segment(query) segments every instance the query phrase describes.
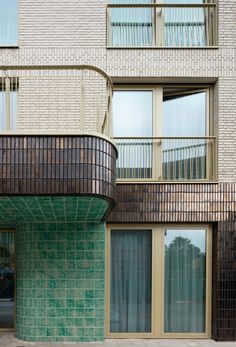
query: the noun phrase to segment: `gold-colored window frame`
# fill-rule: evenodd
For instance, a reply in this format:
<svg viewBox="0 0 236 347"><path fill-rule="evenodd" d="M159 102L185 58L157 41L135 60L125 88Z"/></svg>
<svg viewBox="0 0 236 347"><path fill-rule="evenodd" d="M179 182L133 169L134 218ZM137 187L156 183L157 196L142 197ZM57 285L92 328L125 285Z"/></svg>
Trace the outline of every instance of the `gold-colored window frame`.
<svg viewBox="0 0 236 347"><path fill-rule="evenodd" d="M106 232L106 270L105 301L105 338L125 338L123 339L132 338L159 338L163 339L178 338L190 338L205 339L211 337L211 313L212 291L212 227L208 224L150 224L108 224ZM164 232L166 229L173 230L181 229L182 230L186 229L199 230L206 229L206 290L205 313L205 333L165 333L164 330ZM110 260L111 254L110 250L111 240L111 230L126 230L134 231L141 230L152 230L152 285L151 320L151 333L114 333L110 332Z"/></svg>
<svg viewBox="0 0 236 347"><path fill-rule="evenodd" d="M0 332L13 332L15 331L16 317L16 250L15 233L15 229L9 228L8 230L7 228L1 229L0 227L0 233L12 233L14 236L14 252L15 266L14 271L15 269L14 276L14 327L12 328L1 328L0 326Z"/></svg>
<svg viewBox="0 0 236 347"><path fill-rule="evenodd" d="M172 183L183 183L200 182L200 183L212 181L213 182L217 182L218 177L217 152L217 138L213 136L214 132L214 87L212 84L192 83L188 84L184 83L155 83L157 84L149 83L118 83L114 85L114 92L119 91L119 92L126 91L148 91L152 92L152 138L159 138L163 137L163 98L165 89L179 90L178 95L187 95L193 93L199 93L204 92L206 93L205 112L205 137L209 139L214 137L213 155L207 147L206 178L200 179L172 180L162 180L161 175L161 169L158 164L160 159L160 154L158 150L158 146L154 146L153 155L153 178L117 178L117 183L141 183L145 182ZM117 137L113 135L115 140ZM212 154L215 159L213 161ZM155 169L159 167L159 170Z"/></svg>
<svg viewBox="0 0 236 347"><path fill-rule="evenodd" d="M114 84L114 92L118 91L122 92L123 91L151 91L153 96L152 109L152 137L159 137L163 136L162 130L163 118L163 103L164 89L172 88L177 90L179 89L178 95L187 95L195 92L197 93L204 92L206 93L205 116L205 122L206 132L205 136L209 136L213 134L213 98L214 100L213 86L209 84L171 84L121 84Z"/></svg>

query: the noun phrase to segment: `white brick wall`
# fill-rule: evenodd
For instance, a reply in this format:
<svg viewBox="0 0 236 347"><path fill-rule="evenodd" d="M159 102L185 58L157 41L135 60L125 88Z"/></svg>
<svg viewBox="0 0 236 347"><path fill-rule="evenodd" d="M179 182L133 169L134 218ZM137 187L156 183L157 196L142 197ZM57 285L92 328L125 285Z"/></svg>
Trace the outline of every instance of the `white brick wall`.
<svg viewBox="0 0 236 347"><path fill-rule="evenodd" d="M17 72L11 71L12 76L16 75L19 76L18 109L18 131L33 131L37 130L42 131L74 131L101 132L102 126L107 109L108 97L105 78L95 71L85 70L51 70L34 70ZM82 128L82 118L84 123Z"/></svg>
<svg viewBox="0 0 236 347"><path fill-rule="evenodd" d="M219 49L106 49L106 0L19 0L19 16L20 20L19 29L19 49L0 49L0 64L44 64L90 64L95 65L105 70L113 77L145 77L177 79L186 78L190 81L194 78L201 79L201 82L220 79L215 86L214 106L215 118L214 131L219 137L219 181L236 181L236 118L235 114L236 104L236 0L219 0Z"/></svg>

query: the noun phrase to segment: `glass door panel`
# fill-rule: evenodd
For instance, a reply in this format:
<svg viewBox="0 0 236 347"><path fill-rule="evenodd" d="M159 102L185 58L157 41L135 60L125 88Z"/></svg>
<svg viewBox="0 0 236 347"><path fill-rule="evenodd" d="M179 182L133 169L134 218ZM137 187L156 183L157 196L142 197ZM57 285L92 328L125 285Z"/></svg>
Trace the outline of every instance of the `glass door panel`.
<svg viewBox="0 0 236 347"><path fill-rule="evenodd" d="M164 276L165 280L164 285L164 333L205 333L206 287L206 230L197 230L165 229L165 247Z"/></svg>
<svg viewBox="0 0 236 347"><path fill-rule="evenodd" d="M123 333L132 333L151 332L151 297L152 279L151 275L152 271L152 230L111 230L111 248L110 271L110 332Z"/></svg>
<svg viewBox="0 0 236 347"><path fill-rule="evenodd" d="M14 232L0 232L0 329L10 329L14 328L14 309L15 305L14 300L14 280L15 266L14 243Z"/></svg>
<svg viewBox="0 0 236 347"><path fill-rule="evenodd" d="M116 144L118 148L117 173L118 178L134 179L139 178L152 178L152 158L153 140L149 138L153 135L153 92L150 90L144 91L140 90L128 91L115 91L113 98L113 131L114 137L123 137L116 139Z"/></svg>
<svg viewBox="0 0 236 347"><path fill-rule="evenodd" d="M206 159L208 140L200 137L205 137L207 133L206 119L207 121L206 107L207 97L206 92L199 92L185 93L180 90L169 90L164 90L163 105L163 136L172 138L163 140L162 150L162 179L171 180L202 179L206 179Z"/></svg>

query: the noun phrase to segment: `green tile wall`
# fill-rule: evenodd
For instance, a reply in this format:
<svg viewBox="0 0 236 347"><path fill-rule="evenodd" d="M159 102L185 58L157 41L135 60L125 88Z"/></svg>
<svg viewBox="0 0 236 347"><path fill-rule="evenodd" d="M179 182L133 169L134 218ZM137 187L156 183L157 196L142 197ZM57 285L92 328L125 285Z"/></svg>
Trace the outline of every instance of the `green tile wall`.
<svg viewBox="0 0 236 347"><path fill-rule="evenodd" d="M17 226L16 234L16 338L32 341L66 341L70 342L77 341L102 341L104 337L104 311L105 255L105 223L30 223Z"/></svg>

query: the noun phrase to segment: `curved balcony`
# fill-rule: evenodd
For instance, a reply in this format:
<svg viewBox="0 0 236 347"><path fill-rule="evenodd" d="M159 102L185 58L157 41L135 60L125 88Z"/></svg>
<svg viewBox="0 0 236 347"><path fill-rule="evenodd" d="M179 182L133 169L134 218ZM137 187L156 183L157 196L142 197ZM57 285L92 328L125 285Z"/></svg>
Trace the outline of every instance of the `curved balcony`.
<svg viewBox="0 0 236 347"><path fill-rule="evenodd" d="M80 65L82 66L20 67L5 67L0 70L0 207L6 197L9 200L28 195L33 196L49 196L62 195L67 197L76 195L82 205L90 199L89 207L93 206L94 202L100 212L100 220L115 204L115 164L117 156L116 147L109 138L111 134L111 116L112 82L105 72L93 66ZM90 220L94 212L90 209L86 212L81 210L81 216L87 215L85 219ZM103 203L105 208L100 208ZM75 213L77 217L79 209ZM73 221L74 216L70 216Z"/></svg>

